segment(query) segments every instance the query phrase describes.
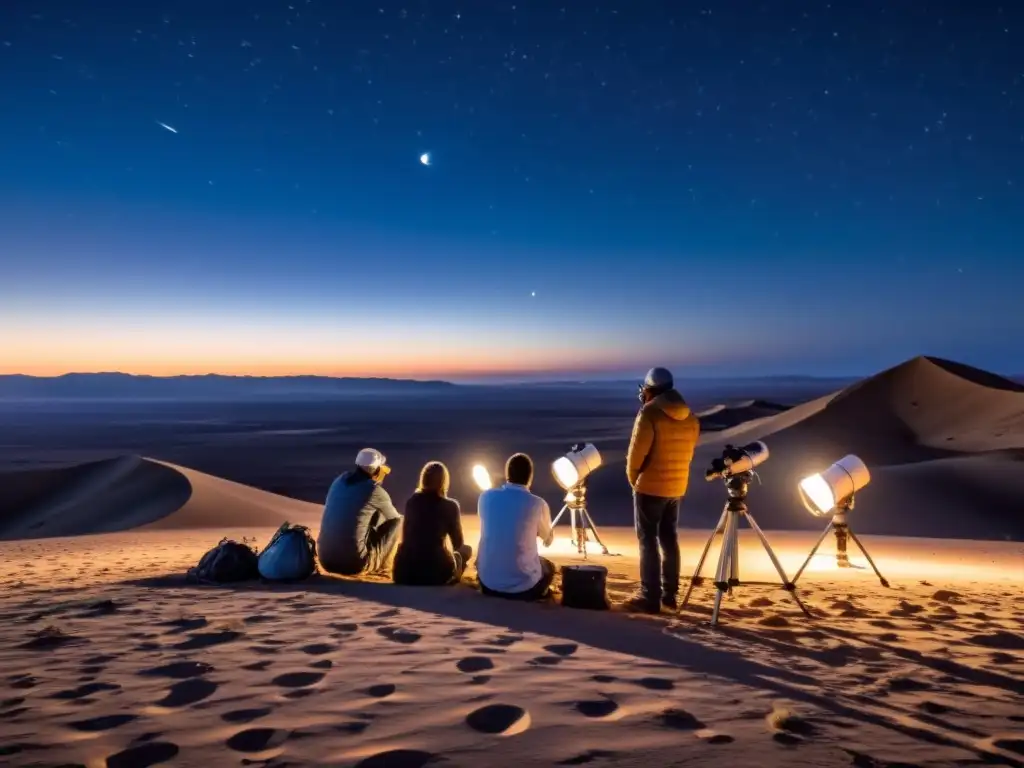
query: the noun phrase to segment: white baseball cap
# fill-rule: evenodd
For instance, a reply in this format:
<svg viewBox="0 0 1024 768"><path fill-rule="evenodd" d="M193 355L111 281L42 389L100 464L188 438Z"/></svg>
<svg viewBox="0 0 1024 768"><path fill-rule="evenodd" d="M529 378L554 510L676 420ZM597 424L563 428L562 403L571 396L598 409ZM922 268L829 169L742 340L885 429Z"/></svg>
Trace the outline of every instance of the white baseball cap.
<svg viewBox="0 0 1024 768"><path fill-rule="evenodd" d="M364 448L358 452L355 462L356 466L373 475L379 472L386 474L390 472L390 468L386 463L386 457L378 450L371 448Z"/></svg>

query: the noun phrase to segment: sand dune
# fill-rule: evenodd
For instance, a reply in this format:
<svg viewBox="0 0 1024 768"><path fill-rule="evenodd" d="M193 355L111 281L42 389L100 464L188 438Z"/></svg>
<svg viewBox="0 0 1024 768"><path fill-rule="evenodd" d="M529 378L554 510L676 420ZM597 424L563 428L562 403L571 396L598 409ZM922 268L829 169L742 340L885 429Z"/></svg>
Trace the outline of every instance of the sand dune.
<svg viewBox="0 0 1024 768"><path fill-rule="evenodd" d="M701 411L697 414L700 419L702 432L706 433L720 431L728 429L757 420L769 418L789 410L789 406L779 404L763 400L756 399L728 405L722 404Z"/></svg>
<svg viewBox="0 0 1024 768"><path fill-rule="evenodd" d="M255 526L275 526L286 520L308 523L319 518L319 510L314 506L192 470L145 458L129 456L72 466L66 468L0 473L0 539L16 539L84 535L136 529L233 528Z"/></svg>
<svg viewBox="0 0 1024 768"><path fill-rule="evenodd" d="M930 535L955 538L1024 539L1024 389L1011 381L953 363L920 357L864 380L836 394L720 432L705 433L694 464L695 470L685 509L708 525L721 511L722 488L702 482L702 470L727 441L738 444L761 438L769 445L772 458L759 469L763 483L751 489L751 508L761 525L770 528L803 528L821 525L802 510L796 490L798 480L851 452L860 456L871 467L872 483L860 494L855 523L862 531L899 535Z"/></svg>

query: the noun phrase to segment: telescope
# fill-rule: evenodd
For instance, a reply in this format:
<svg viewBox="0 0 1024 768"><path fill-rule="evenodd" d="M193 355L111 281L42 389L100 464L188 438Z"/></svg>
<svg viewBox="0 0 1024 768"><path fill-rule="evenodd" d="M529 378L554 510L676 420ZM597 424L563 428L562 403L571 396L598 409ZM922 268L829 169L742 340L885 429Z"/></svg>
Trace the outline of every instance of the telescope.
<svg viewBox="0 0 1024 768"><path fill-rule="evenodd" d="M589 530L605 555L610 554L608 549L603 543L587 508L587 481L591 473L602 466L602 458L596 446L590 443L572 445L568 452L554 461L552 465L552 472L557 483L566 493L563 500L564 504L552 522L553 529L567 510L570 517L571 540L578 552L586 559L587 555L586 544Z"/></svg>
<svg viewBox="0 0 1024 768"><path fill-rule="evenodd" d="M806 510L815 517L830 517L829 523L811 550L807 558L794 577L794 583L805 570L830 531L834 533L836 540L836 562L838 567L851 567L847 550L847 538L852 539L864 555L883 587L890 587L889 582L880 572L864 545L852 530L847 516L854 510L855 494L866 486L872 478L865 463L857 455L849 454L823 471L809 476L800 481L797 491Z"/></svg>
<svg viewBox="0 0 1024 768"><path fill-rule="evenodd" d="M782 587L788 592L806 616L811 614L796 593L794 581L790 581L766 537L750 512L746 502L750 482L754 475L754 469L768 459L770 453L765 443L756 441L743 446L726 445L720 456L713 459L705 474L706 481L724 479L727 497L721 517L703 549L680 608L685 609L696 586L703 582L702 571L712 545L717 536L721 535L722 543L714 581L716 592L710 623L712 627L717 626L722 599L725 594L742 583L751 584L759 582L741 582L739 575L739 523L744 520L755 533L780 578Z"/></svg>
<svg viewBox="0 0 1024 768"><path fill-rule="evenodd" d="M738 447L728 444L723 450L721 456L714 458L705 473L705 480L709 482L718 479L727 479L732 476L751 471L769 458L769 451L765 443L760 440Z"/></svg>

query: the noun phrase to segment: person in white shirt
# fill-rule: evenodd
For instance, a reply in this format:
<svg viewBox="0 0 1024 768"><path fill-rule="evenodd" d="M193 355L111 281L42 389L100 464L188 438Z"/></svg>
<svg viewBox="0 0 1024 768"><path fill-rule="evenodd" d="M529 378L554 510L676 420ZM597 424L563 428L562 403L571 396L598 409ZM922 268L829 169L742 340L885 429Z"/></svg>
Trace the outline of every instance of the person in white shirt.
<svg viewBox="0 0 1024 768"><path fill-rule="evenodd" d="M555 563L539 556L537 544L539 538L546 548L552 544L553 536L550 508L544 500L530 492L534 468L529 456L518 452L507 460L505 471L506 483L501 487L487 490L479 497L480 536L477 569L482 592L486 595L522 600L538 600L547 597L555 572Z"/></svg>

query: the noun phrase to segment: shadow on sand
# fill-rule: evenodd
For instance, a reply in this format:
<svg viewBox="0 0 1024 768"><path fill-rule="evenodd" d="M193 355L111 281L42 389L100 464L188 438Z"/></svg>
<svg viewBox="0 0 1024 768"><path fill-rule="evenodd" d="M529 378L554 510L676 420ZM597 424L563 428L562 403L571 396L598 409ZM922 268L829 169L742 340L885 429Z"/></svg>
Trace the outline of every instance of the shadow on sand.
<svg viewBox="0 0 1024 768"><path fill-rule="evenodd" d="M303 582L288 584L251 582L235 585L213 586L191 584L182 576L165 576L128 581L128 585L153 589L295 593L338 595L397 608L406 608L523 633L532 633L579 643L603 650L672 665L696 674L712 676L775 694L851 720L886 728L922 741L964 749L996 763L1024 767L1024 761L1002 751L994 752L970 733L964 733L951 722L922 716L907 709L846 692L841 680L823 680L821 669L830 665L817 651L795 642L788 644L755 632L721 626L715 631L691 617L675 619L621 613L567 609L553 602L529 604L485 597L467 584L451 587L410 587L317 575ZM962 677L964 683L979 682L1019 692L1021 682L999 675L988 675L984 681L976 678L979 671L946 663L944 672ZM826 633L841 640L845 635L819 620L815 623ZM905 650L883 645L884 650L905 657ZM782 657L780 665L765 663L758 658L770 659ZM811 673L798 671L801 666Z"/></svg>

